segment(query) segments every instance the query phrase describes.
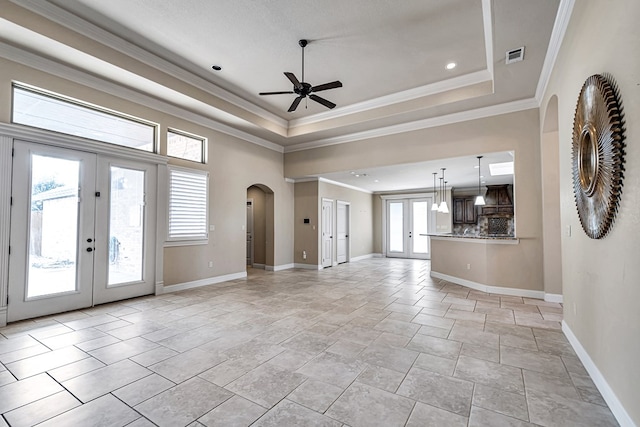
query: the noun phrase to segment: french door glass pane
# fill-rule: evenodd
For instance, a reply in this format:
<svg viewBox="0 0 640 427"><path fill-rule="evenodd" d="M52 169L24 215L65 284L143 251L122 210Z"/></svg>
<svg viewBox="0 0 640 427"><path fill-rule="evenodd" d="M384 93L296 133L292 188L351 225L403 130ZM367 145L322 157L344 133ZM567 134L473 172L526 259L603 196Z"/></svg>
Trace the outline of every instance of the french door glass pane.
<svg viewBox="0 0 640 427"><path fill-rule="evenodd" d="M428 205L426 201L412 202L413 226L412 235L413 245L412 252L418 254L426 254L428 250Z"/></svg>
<svg viewBox="0 0 640 427"><path fill-rule="evenodd" d="M78 252L79 200L78 196L79 186L80 161L37 155L31 156L31 203L29 223L29 251L27 293L28 298L77 290L76 269Z"/></svg>
<svg viewBox="0 0 640 427"><path fill-rule="evenodd" d="M403 202L389 202L389 248L391 252L404 252L404 237L403 222L404 218L403 211Z"/></svg>
<svg viewBox="0 0 640 427"><path fill-rule="evenodd" d="M111 166L110 171L111 186L110 193L109 246L109 261L108 284L109 286L143 280L144 230L144 185L145 175L143 171Z"/></svg>

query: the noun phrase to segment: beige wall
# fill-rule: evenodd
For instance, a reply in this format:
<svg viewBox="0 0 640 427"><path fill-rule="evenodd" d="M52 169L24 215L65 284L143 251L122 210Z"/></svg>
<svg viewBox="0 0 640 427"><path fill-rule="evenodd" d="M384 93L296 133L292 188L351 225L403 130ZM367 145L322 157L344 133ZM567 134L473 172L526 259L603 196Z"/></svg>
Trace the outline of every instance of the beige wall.
<svg viewBox="0 0 640 427"><path fill-rule="evenodd" d="M321 207L323 198L334 200L333 224L335 228L337 201L350 202L351 229L349 233L351 248L350 258L371 254L373 250L373 199L372 194L325 182L313 181L295 183L295 236L294 263L318 266L322 264L321 255ZM333 248L333 262L336 262L337 244L337 239L334 239ZM304 224L304 218L310 218L310 224ZM303 260L303 251L307 252L307 258Z"/></svg>
<svg viewBox="0 0 640 427"><path fill-rule="evenodd" d="M506 256L513 264L499 281L508 287L543 291L542 224L540 158L540 141L539 110L532 109L524 111L383 137L285 154L285 176L292 177L340 171L450 158L461 156L474 156L485 152L515 151L514 197L516 208L516 232L521 241L519 245L496 249L501 256ZM382 228L381 203L374 197L374 233L379 233ZM374 234L374 252L382 251L382 234Z"/></svg>
<svg viewBox="0 0 640 427"><path fill-rule="evenodd" d="M334 200L334 229L336 223L337 201L350 202L350 223L351 229L349 230L350 250L350 258L373 254L373 198L372 194L324 182L319 182L319 199L325 198ZM333 246L334 262L336 261L337 247L337 239L334 238Z"/></svg>
<svg viewBox="0 0 640 427"><path fill-rule="evenodd" d="M542 102L542 117L552 95L558 96L560 187L560 199L562 230L571 227L572 232L570 237L563 233L562 242L562 266L565 321L619 400L634 423L640 425L640 406L638 402L640 378L640 311L637 306L640 299L640 166L640 94L638 89L640 64L640 28L637 21L640 14L640 2L633 0L590 0L576 2L566 34ZM617 218L609 235L599 241L588 238L580 226L572 192L571 147L573 119L577 99L585 79L591 74L610 72L618 83L625 111L626 123L626 146L624 184Z"/></svg>
<svg viewBox="0 0 640 427"><path fill-rule="evenodd" d="M10 123L11 95L11 82L15 80L155 122L160 124L160 143L161 153L165 152L167 127L175 128L206 137L208 141L208 163L204 165L170 158L170 163L210 171L209 223L215 226L206 245L164 248L164 284L169 285L245 272L246 248L245 220L247 187L259 183L271 189L274 193L271 199L274 207L274 230L272 239L267 235L267 263L271 259L276 266L291 264L293 251L293 185L283 179L283 155L279 153L156 110L151 107L126 100L4 59L0 60L0 121ZM209 261L213 261L214 267L208 268Z"/></svg>
<svg viewBox="0 0 640 427"><path fill-rule="evenodd" d="M312 181L310 182L295 183L295 196L294 233L295 237L294 250L294 262L298 264L306 264L316 266L321 264L319 248L319 231L320 227L319 220L319 210L318 181ZM310 220L309 224L304 224L305 217ZM303 258L303 251L306 252L306 259Z"/></svg>

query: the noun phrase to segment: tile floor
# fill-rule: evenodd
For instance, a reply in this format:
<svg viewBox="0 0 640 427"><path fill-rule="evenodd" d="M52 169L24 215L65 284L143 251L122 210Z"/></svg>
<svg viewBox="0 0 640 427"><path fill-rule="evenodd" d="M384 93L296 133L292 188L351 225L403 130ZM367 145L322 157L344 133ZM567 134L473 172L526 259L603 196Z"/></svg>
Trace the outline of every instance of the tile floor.
<svg viewBox="0 0 640 427"><path fill-rule="evenodd" d="M249 272L249 278L155 297L144 297L10 325L0 330L0 425L87 426L464 426L606 426L618 424L561 331L562 305L532 299L486 294L429 277L429 261L371 259L318 271Z"/></svg>

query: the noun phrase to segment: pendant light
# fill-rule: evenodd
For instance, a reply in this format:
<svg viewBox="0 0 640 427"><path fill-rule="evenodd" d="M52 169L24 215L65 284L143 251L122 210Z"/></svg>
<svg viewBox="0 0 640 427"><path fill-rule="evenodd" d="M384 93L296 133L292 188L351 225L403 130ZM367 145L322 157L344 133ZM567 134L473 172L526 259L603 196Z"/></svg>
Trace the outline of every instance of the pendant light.
<svg viewBox="0 0 640 427"><path fill-rule="evenodd" d="M446 188L448 180L447 182L445 179L444 184L444 194L443 192L444 198L444 205L442 213L448 214L449 213L449 209L446 200Z"/></svg>
<svg viewBox="0 0 640 427"><path fill-rule="evenodd" d="M442 192L443 197L440 205L438 211L442 213L449 213L449 211L446 200L446 181L444 181L444 175L446 168L441 168L442 174L441 182L444 182L444 186Z"/></svg>
<svg viewBox="0 0 640 427"><path fill-rule="evenodd" d="M431 211L437 211L439 207L437 202L436 200L437 196L436 183L436 178L437 172L434 172L433 175L433 185L434 199L433 203L431 207Z"/></svg>
<svg viewBox="0 0 640 427"><path fill-rule="evenodd" d="M480 166L481 158L484 156L477 156L478 160L478 194L475 200L475 205L478 206L484 206L485 204L485 200L481 192L481 175Z"/></svg>

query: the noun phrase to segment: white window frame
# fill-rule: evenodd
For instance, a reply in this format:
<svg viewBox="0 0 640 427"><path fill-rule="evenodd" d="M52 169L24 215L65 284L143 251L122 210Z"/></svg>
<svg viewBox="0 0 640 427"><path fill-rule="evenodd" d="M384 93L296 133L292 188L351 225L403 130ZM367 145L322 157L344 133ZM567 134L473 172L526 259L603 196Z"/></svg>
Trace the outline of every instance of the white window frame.
<svg viewBox="0 0 640 427"><path fill-rule="evenodd" d="M209 200L209 173L206 171L195 169L176 166L172 165L168 165L167 186L168 190L167 199L167 232L164 246L178 246L201 245L208 244ZM206 185L205 206L206 206L204 234L200 235L183 235L171 236L171 219L170 215L171 211L171 198L172 200L171 185L172 175L173 171L188 174L204 176Z"/></svg>
<svg viewBox="0 0 640 427"><path fill-rule="evenodd" d="M172 128L168 128L167 133L167 156L170 157L201 164L207 164L207 138L198 135L183 131ZM201 160L194 160L179 156L176 156L169 154L169 133L200 141L201 143Z"/></svg>

